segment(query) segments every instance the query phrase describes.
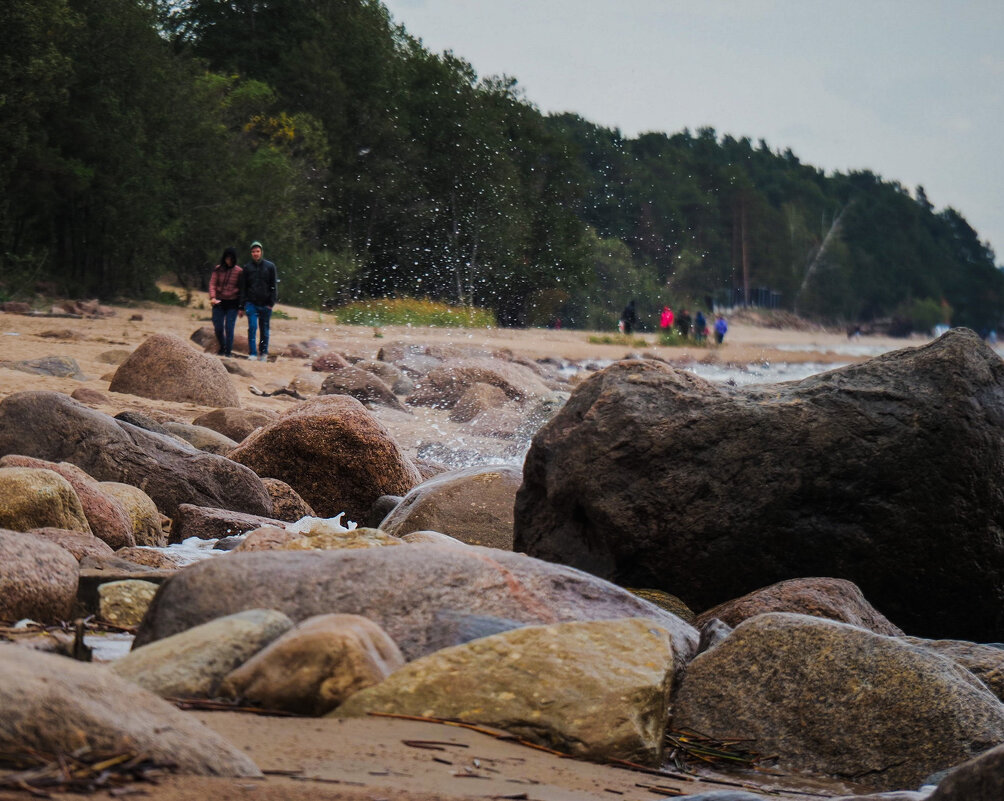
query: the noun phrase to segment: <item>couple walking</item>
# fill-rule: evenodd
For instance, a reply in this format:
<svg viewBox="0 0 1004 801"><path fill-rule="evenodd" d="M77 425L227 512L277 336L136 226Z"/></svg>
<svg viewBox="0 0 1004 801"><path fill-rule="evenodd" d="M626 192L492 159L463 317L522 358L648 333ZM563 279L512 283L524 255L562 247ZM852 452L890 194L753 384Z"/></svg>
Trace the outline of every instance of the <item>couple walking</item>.
<svg viewBox="0 0 1004 801"><path fill-rule="evenodd" d="M209 295L212 308L212 319L220 350L220 355L228 357L232 355L234 332L237 317L247 315L249 327L248 340L249 358L266 361L268 352L270 317L277 298L277 275L274 263L263 258L263 250L260 242L254 241L251 245L251 260L242 267L237 265L237 251L232 247L225 250L219 264L213 270L209 285Z"/></svg>

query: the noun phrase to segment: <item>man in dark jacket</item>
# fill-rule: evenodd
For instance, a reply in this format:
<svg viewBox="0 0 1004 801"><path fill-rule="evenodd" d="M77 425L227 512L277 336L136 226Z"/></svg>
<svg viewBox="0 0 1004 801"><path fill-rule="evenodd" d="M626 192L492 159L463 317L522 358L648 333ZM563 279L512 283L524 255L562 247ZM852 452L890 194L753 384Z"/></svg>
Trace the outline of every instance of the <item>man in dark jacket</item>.
<svg viewBox="0 0 1004 801"><path fill-rule="evenodd" d="M260 242L254 241L251 245L251 261L245 264L240 275L240 298L239 307L247 314L249 327L248 341L249 351L249 358L267 361L269 337L269 327L272 310L277 300L277 272L274 263L263 259L263 250Z"/></svg>

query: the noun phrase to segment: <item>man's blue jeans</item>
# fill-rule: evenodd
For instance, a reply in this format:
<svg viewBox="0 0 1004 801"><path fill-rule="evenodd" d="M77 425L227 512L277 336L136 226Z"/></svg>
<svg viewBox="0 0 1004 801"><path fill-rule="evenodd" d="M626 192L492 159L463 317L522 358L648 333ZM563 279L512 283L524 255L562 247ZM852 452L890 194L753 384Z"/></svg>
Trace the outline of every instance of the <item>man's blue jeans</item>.
<svg viewBox="0 0 1004 801"><path fill-rule="evenodd" d="M255 357L259 354L264 355L268 354L270 316L272 312L272 307L254 304L247 301L245 308L249 326L248 340L250 357Z"/></svg>
<svg viewBox="0 0 1004 801"><path fill-rule="evenodd" d="M234 337L235 324L238 316L238 308L235 300L228 302L224 301L212 307L212 320L215 332L219 345L219 354L225 356L231 356Z"/></svg>

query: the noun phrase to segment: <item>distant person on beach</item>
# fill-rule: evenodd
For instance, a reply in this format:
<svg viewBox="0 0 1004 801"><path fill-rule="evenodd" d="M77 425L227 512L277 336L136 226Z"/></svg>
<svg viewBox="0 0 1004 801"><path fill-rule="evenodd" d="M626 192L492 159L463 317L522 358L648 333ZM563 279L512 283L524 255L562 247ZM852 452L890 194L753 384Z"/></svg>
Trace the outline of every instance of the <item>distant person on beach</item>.
<svg viewBox="0 0 1004 801"><path fill-rule="evenodd" d="M235 326L240 307L240 277L243 269L237 265L237 253L233 247L228 247L224 251L219 263L213 269L209 284L209 296L211 305L213 326L219 346L219 354L224 357L230 357L232 353Z"/></svg>
<svg viewBox="0 0 1004 801"><path fill-rule="evenodd" d="M277 299L277 275L276 266L270 261L263 259L263 249L260 242L254 241L251 245L251 261L245 264L240 275L240 306L247 315L249 328L248 340L249 348L249 358L267 362L270 330L270 318Z"/></svg>
<svg viewBox="0 0 1004 801"><path fill-rule="evenodd" d="M705 340L707 332L707 321L702 311L698 310L694 321L695 333L695 338L698 343L703 343Z"/></svg>
<svg viewBox="0 0 1004 801"><path fill-rule="evenodd" d="M685 339L689 337L691 326L691 318L688 310L684 308L676 318L676 326L681 337Z"/></svg>
<svg viewBox="0 0 1004 801"><path fill-rule="evenodd" d="M674 314L672 310L669 306L664 306L661 313L660 322L660 329L664 332L668 332L673 327L674 319Z"/></svg>
<svg viewBox="0 0 1004 801"><path fill-rule="evenodd" d="M728 330L728 325L726 320L721 313L717 314L714 326L715 338L716 343L720 345L723 343L724 337Z"/></svg>
<svg viewBox="0 0 1004 801"><path fill-rule="evenodd" d="M622 314L623 329L623 333L627 334L631 334L637 326L637 315L635 301L632 299L625 308Z"/></svg>

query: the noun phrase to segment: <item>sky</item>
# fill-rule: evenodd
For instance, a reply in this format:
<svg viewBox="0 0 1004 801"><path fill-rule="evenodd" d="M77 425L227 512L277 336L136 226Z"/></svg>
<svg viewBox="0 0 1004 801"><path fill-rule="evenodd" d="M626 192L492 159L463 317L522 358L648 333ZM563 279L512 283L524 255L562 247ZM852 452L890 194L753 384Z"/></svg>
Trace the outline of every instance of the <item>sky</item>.
<svg viewBox="0 0 1004 801"><path fill-rule="evenodd" d="M632 137L647 131L673 132L710 126L719 133L765 140L774 151L790 148L800 160L829 172L866 169L912 190L920 184L938 210L950 205L963 214L1004 265L1004 4L999 0L701 0L383 0L395 20L434 52L449 50L469 61L481 77L504 74L517 79L527 99L545 113L571 112Z"/></svg>

